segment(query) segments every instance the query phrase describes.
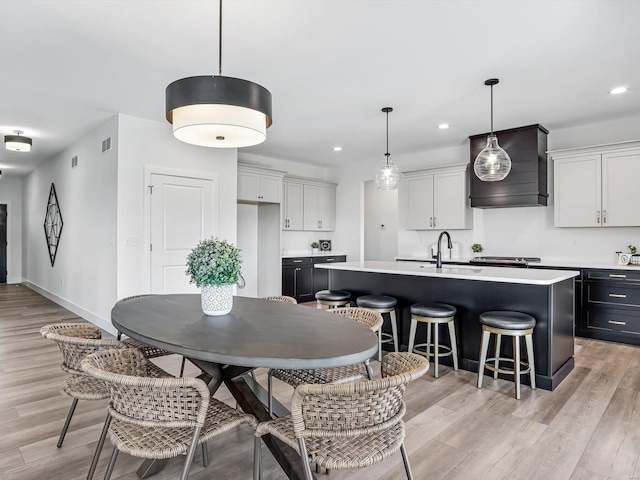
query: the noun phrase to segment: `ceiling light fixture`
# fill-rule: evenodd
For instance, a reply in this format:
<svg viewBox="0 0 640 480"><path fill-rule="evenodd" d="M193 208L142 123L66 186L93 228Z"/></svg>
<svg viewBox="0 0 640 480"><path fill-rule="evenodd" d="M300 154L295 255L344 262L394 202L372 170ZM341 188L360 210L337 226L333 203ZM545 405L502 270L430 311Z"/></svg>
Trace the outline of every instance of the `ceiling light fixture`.
<svg viewBox="0 0 640 480"><path fill-rule="evenodd" d="M166 87L166 118L173 126L173 134L178 140L191 144L208 147L229 148L247 147L261 143L266 139L266 129L272 125L272 97L270 92L261 85L242 79L222 76L222 0L219 1L219 71L217 76L210 75L189 77L175 81Z"/></svg>
<svg viewBox="0 0 640 480"><path fill-rule="evenodd" d="M493 86L499 83L499 79L493 78L485 81L484 84L491 87L491 132L487 139L487 145L477 156L474 162L474 171L477 177L482 181L501 181L508 175L511 169L511 160L508 154L499 146L497 137L493 134Z"/></svg>
<svg viewBox="0 0 640 480"><path fill-rule="evenodd" d="M390 161L389 144L389 113L393 111L393 107L384 107L381 112L386 113L386 147L385 159L380 167L375 172L375 177L374 179L376 188L383 190L394 190L398 188L400 177L400 173L397 166Z"/></svg>
<svg viewBox="0 0 640 480"><path fill-rule="evenodd" d="M438 129L446 129L450 128L450 124L446 123L443 123L438 125Z"/></svg>
<svg viewBox="0 0 640 480"><path fill-rule="evenodd" d="M4 140L6 149L9 150L19 152L30 152L32 145L32 139L28 137L22 135L23 132L18 130L14 130L15 135L5 135Z"/></svg>
<svg viewBox="0 0 640 480"><path fill-rule="evenodd" d="M628 87L624 86L618 86L620 87L616 87L610 90L609 93L613 95L616 95L624 93L628 91Z"/></svg>
<svg viewBox="0 0 640 480"><path fill-rule="evenodd" d="M337 152L338 152L342 151L342 147L338 146L336 146L332 149Z"/></svg>

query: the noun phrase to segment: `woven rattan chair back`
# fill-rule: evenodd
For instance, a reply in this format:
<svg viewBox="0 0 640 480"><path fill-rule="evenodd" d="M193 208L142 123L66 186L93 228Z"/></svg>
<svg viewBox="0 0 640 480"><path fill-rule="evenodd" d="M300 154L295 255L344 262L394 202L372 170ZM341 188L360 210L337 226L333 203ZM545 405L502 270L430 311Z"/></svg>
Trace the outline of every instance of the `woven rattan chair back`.
<svg viewBox="0 0 640 480"><path fill-rule="evenodd" d="M84 375L81 366L81 361L88 355L100 351L117 348L124 348L127 346L122 342L117 340L105 339L101 339L101 330L97 327L89 323L63 323L44 326L40 330L40 334L45 338L55 341L58 345L63 355L63 362L60 367L66 372L78 375Z"/></svg>
<svg viewBox="0 0 640 480"><path fill-rule="evenodd" d="M276 301L293 304L297 304L297 300L295 298L288 296L281 295L278 295L274 296L264 296L260 298L263 299L272 301Z"/></svg>
<svg viewBox="0 0 640 480"><path fill-rule="evenodd" d="M148 361L140 351L133 349L123 349L99 352L89 356L81 363L85 373L106 382L110 393L109 411L115 419L145 427L188 428L200 427L204 424L210 395L207 385L201 380L193 377L175 378L146 378Z"/></svg>
<svg viewBox="0 0 640 480"><path fill-rule="evenodd" d="M338 314L359 322L374 332L377 332L382 326L383 322L383 318L381 314L375 311L366 308L356 307L340 307L327 310L328 312Z"/></svg>
<svg viewBox="0 0 640 480"><path fill-rule="evenodd" d="M377 432L388 428L402 421L406 408L402 398L408 383L425 374L428 369L428 362L424 357L410 353L390 352L383 360L383 378L379 379L341 384L300 385L295 389L291 403L291 415L295 436L299 438L311 437L320 438L353 437Z"/></svg>

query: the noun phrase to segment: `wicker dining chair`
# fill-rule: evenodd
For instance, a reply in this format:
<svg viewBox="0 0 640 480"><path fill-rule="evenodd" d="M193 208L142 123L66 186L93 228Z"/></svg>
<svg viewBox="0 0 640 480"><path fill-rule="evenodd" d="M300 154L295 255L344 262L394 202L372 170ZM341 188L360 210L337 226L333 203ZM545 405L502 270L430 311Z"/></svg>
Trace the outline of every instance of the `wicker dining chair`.
<svg viewBox="0 0 640 480"><path fill-rule="evenodd" d="M127 347L119 340L101 339L101 329L94 325L89 323L62 323L43 326L39 331L42 336L57 343L63 355L62 370L69 373L63 384L63 391L73 399L71 406L57 444L59 449L62 445L78 402L78 400L98 400L108 398L109 394L104 383L87 376L81 371L81 361L89 354L102 350Z"/></svg>
<svg viewBox="0 0 640 480"><path fill-rule="evenodd" d="M372 380L373 374L368 359L363 363L361 363L339 367L310 369L269 369L267 378L268 402L269 415L273 415L273 381L274 377L294 387L303 384L320 384L344 382L367 378ZM326 310L328 312L344 316L360 323L367 327L375 333L382 327L383 319L380 313L365 308L355 307L343 307Z"/></svg>
<svg viewBox="0 0 640 480"><path fill-rule="evenodd" d="M273 296L264 296L260 298L262 299L283 302L293 304L297 304L297 300L294 298L289 296L281 295L275 295Z"/></svg>
<svg viewBox="0 0 640 480"><path fill-rule="evenodd" d="M404 443L405 427L402 418L406 410L402 397L408 383L425 374L428 369L428 361L422 356L405 352L391 352L382 359L382 379L335 384L317 385L300 385L295 389L291 402L291 415L260 423L255 431L254 460L254 480L261 480L261 436L270 434L296 450L300 454L306 480L312 480L310 462L328 469L346 469L367 467L385 460L398 450L401 451L407 478L413 479Z"/></svg>
<svg viewBox="0 0 640 480"><path fill-rule="evenodd" d="M128 347L140 350L146 358L154 358L171 355L174 353L168 351L142 342L132 338L125 338L123 341ZM116 305L136 298L139 298L151 295L152 294L142 294L125 297L116 302ZM182 358L179 376L183 376L186 362L186 358L183 356ZM122 340L122 333L118 329L117 334L117 340Z"/></svg>
<svg viewBox="0 0 640 480"><path fill-rule="evenodd" d="M204 381L193 377L169 378L148 378L149 362L140 351L133 349L122 349L94 353L81 362L84 373L106 383L110 394L108 414L100 441L94 457L94 464L97 463L107 433L114 447L104 479L110 479L119 451L144 459L169 459L185 453L186 458L181 479L187 478L196 447L200 443L203 448L203 459L206 467L208 460L206 441L245 423L255 428L257 421L253 416L239 412L212 397Z"/></svg>

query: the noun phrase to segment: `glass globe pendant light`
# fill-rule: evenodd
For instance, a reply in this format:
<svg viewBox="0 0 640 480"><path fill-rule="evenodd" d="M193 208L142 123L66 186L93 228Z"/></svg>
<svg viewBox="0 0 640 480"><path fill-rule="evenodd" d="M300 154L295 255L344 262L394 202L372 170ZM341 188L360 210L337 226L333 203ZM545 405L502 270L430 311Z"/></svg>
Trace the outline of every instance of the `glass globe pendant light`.
<svg viewBox="0 0 640 480"><path fill-rule="evenodd" d="M499 79L487 79L484 84L491 87L491 132L487 139L487 146L479 153L474 162L474 171L477 177L482 181L501 181L508 175L511 169L511 159L504 149L499 146L497 138L493 132L493 86L499 83Z"/></svg>
<svg viewBox="0 0 640 480"><path fill-rule="evenodd" d="M397 166L390 161L389 144L389 134L388 121L389 113L393 111L393 107L384 107L381 112L386 113L386 143L387 147L385 155L385 159L380 167L376 170L374 179L376 188L382 190L394 190L398 188L400 177L400 173Z"/></svg>

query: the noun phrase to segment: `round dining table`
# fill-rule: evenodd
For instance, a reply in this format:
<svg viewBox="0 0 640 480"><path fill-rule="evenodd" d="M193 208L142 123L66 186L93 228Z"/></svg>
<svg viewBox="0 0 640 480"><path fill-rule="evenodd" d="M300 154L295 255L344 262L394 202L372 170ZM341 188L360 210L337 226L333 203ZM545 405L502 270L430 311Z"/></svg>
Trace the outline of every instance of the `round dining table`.
<svg viewBox="0 0 640 480"><path fill-rule="evenodd" d="M263 388L246 373L257 367L293 369L307 369L337 367L364 362L377 353L378 343L377 335L366 327L343 316L304 306L256 298L234 297L232 312L221 316L207 316L202 313L200 294L140 295L117 303L111 311L112 324L121 332L137 340L184 356L206 373L209 387L212 394L224 383L243 411L253 414L262 422L271 418L266 407L266 394ZM290 479L304 479L300 458L294 450L271 436L265 436L263 440ZM164 462L147 460L137 472L140 477L149 476L163 468ZM275 411L283 412L283 407L276 405Z"/></svg>

